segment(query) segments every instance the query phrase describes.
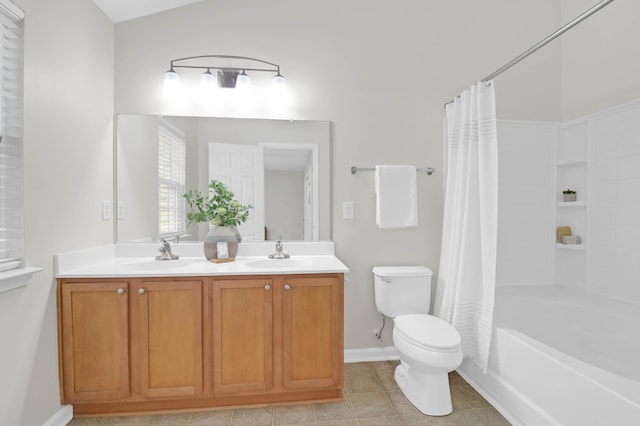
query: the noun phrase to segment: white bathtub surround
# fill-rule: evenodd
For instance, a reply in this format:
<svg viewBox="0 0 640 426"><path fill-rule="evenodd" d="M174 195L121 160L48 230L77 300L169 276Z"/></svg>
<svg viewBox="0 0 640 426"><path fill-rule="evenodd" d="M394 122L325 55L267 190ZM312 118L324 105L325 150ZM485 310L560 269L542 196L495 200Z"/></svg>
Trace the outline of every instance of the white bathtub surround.
<svg viewBox="0 0 640 426"><path fill-rule="evenodd" d="M484 369L487 365L491 338L496 274L498 182L497 130L493 82L481 83L464 92L451 104L446 106L447 126L447 136L446 147L447 159L444 219L439 274L434 307L435 314L451 323L461 334L463 355L477 360Z"/></svg>
<svg viewBox="0 0 640 426"><path fill-rule="evenodd" d="M149 244L145 243L120 243L59 254L54 257L55 267L55 277L60 278L85 277L168 276L239 275L310 273L346 273L349 269L335 257L333 242L284 242L284 249L292 258L280 260L269 260L267 256L275 251L275 242L240 243L236 260L228 263L214 263L207 261L203 254L202 243L183 243L172 245L172 252L180 256L179 260L155 260L160 243Z"/></svg>
<svg viewBox="0 0 640 426"><path fill-rule="evenodd" d="M635 306L599 297L580 289L551 286L521 286L517 287L502 287L497 290L495 329L487 375L474 361L466 360L458 372L509 420L515 424L540 425L560 425L605 424L626 425L637 424L640 417L640 370L636 361L640 358L640 342L637 337L637 331L640 327L640 314Z"/></svg>

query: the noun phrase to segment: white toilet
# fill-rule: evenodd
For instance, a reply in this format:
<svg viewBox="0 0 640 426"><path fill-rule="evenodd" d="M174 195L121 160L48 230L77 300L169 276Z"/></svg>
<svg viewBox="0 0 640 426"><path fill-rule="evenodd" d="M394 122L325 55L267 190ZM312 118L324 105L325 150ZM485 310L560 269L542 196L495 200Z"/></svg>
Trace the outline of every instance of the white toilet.
<svg viewBox="0 0 640 426"><path fill-rule="evenodd" d="M424 414L438 416L450 414L452 410L448 373L458 367L463 359L458 331L444 320L429 314L431 293L431 283L432 271L424 266L403 266L399 267L379 266L373 268L375 288L375 299L378 312L386 317L394 318L393 342L400 356L401 364L396 368L394 376L398 385L410 402Z"/></svg>

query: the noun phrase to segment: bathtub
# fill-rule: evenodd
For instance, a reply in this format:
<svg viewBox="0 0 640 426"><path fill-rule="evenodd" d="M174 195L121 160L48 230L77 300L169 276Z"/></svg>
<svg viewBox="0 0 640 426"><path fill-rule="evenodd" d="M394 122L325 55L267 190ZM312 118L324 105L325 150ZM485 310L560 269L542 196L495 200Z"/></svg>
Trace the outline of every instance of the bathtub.
<svg viewBox="0 0 640 426"><path fill-rule="evenodd" d="M534 287L500 287L496 294L494 329L488 372L484 374L477 364L470 360L465 360L458 372L514 425L617 425L640 425L640 307L613 301L590 294L582 290L556 286Z"/></svg>

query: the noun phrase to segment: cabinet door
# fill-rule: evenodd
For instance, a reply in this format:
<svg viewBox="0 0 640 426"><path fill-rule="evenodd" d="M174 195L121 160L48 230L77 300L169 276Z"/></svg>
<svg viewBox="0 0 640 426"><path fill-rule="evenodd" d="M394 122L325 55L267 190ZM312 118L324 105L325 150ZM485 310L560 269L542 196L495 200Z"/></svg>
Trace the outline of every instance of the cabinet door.
<svg viewBox="0 0 640 426"><path fill-rule="evenodd" d="M202 366L203 361L202 306L202 281L161 281L139 281L132 286L136 292L137 306L136 316L137 322L137 332L139 368L139 381L142 395L150 397L191 396L202 394L203 387Z"/></svg>
<svg viewBox="0 0 640 426"><path fill-rule="evenodd" d="M335 387L342 386L343 376L343 290L342 281L338 277L288 278L283 279L283 342L284 358L283 383L286 388Z"/></svg>
<svg viewBox="0 0 640 426"><path fill-rule="evenodd" d="M273 291L271 279L240 279L238 280L216 280L213 284L213 376L214 393L237 393L270 390L273 384L272 346L273 334L272 327L273 323L272 314Z"/></svg>
<svg viewBox="0 0 640 426"><path fill-rule="evenodd" d="M61 283L60 305L61 319L62 368L63 374L64 402L110 400L127 398L130 393L129 367L128 301L129 297L128 282L77 283Z"/></svg>

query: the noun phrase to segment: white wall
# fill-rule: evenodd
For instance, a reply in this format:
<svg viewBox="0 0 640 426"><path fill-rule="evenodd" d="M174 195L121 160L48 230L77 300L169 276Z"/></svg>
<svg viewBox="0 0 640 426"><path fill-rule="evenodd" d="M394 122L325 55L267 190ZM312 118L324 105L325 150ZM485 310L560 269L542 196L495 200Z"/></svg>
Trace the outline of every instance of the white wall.
<svg viewBox="0 0 640 426"><path fill-rule="evenodd" d="M640 55L636 54L640 37L640 26L637 21L640 14L640 3L636 0L616 0L570 31L562 36L562 120L566 121L624 103L640 97ZM568 22L598 2L594 0L562 0L562 22Z"/></svg>
<svg viewBox="0 0 640 426"><path fill-rule="evenodd" d="M156 240L159 232L158 197L158 148L160 119L156 116L142 116L120 115L117 120L117 137L118 141L117 154L117 201L124 203L124 218L119 220L117 232L121 237L120 241Z"/></svg>
<svg viewBox="0 0 640 426"><path fill-rule="evenodd" d="M554 0L518 2L504 0L427 2L419 0L383 2L333 0L318 2L287 0L231 2L212 0L116 25L115 106L117 112L154 113L185 115L238 115L238 110L210 109L196 102L170 106L162 97L162 79L171 59L200 54L229 54L255 57L281 64L293 100L285 118L332 120L333 238L339 258L351 269L345 289L345 348L365 348L379 345L371 330L380 326L374 303L372 266L387 264L422 264L438 270L442 217L442 134L443 104L559 26L560 9ZM559 78L560 48L555 44L496 81L500 118L524 117L542 120L558 120L560 104ZM373 173L350 174L350 166L370 167L382 163L436 167L434 176L419 175L419 227L405 230L380 230L375 226ZM342 220L341 208L344 201L355 202L355 219ZM382 346L392 345L390 328L386 329ZM282 112L260 111L263 117L284 117Z"/></svg>
<svg viewBox="0 0 640 426"><path fill-rule="evenodd" d="M29 265L43 267L27 287L0 294L0 422L4 425L41 425L60 408L57 355L57 328L55 286L53 275L53 254L60 252L112 242L112 223L101 221L101 199L112 199L113 36L115 27L90 0L69 0L54 2L47 0L19 0L17 4L25 10L25 99L24 110L26 258Z"/></svg>

